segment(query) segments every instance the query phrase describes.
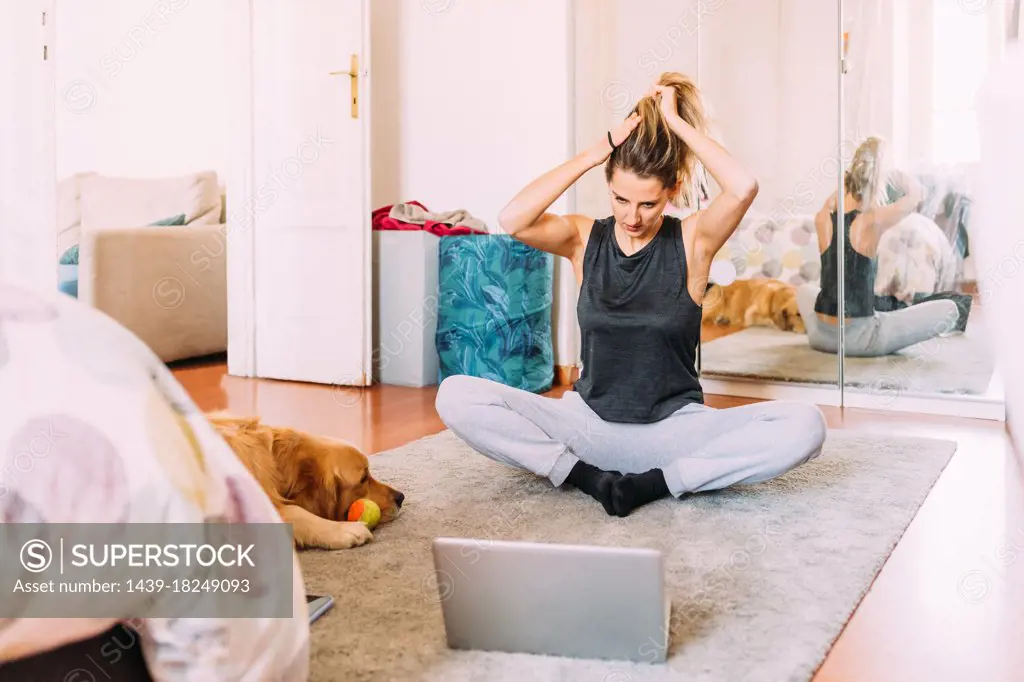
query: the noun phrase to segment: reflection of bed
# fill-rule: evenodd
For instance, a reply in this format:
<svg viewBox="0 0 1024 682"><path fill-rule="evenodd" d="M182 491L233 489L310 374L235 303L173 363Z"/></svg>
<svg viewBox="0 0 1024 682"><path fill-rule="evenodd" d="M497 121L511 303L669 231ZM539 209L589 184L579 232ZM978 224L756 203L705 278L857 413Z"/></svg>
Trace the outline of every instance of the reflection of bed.
<svg viewBox="0 0 1024 682"><path fill-rule="evenodd" d="M844 375L847 386L871 391L879 397L880 407L889 404L901 395L911 393L978 395L986 393L993 377L994 367L990 351L985 342L985 331L976 312L972 314L965 334L932 339L889 356L874 358L846 358ZM736 378L836 385L838 378L838 356L810 349L806 335L765 328L750 328L701 344L701 375L715 378Z"/></svg>
<svg viewBox="0 0 1024 682"><path fill-rule="evenodd" d="M711 280L724 284L734 279L774 278L795 285L811 282L817 284L820 278L820 256L818 252L813 215L793 216L781 222L768 217L746 217L737 232L716 255ZM962 271L961 261L937 224L916 212L884 234L878 247L878 268L874 288L877 296L891 296L908 303L915 295L954 290L959 282L958 273Z"/></svg>
<svg viewBox="0 0 1024 682"><path fill-rule="evenodd" d="M970 201L957 179L934 174L918 173L918 177L927 190L918 211L884 234L878 247L878 270L875 282L876 296L890 296L910 304L914 295L959 289L963 282L964 260L969 255L966 230ZM748 213L733 236L716 255L711 280L724 284L734 279L775 278L791 284L818 283L820 275L820 261L813 213L793 214L778 210L769 215ZM899 194L893 191L889 198L898 198Z"/></svg>

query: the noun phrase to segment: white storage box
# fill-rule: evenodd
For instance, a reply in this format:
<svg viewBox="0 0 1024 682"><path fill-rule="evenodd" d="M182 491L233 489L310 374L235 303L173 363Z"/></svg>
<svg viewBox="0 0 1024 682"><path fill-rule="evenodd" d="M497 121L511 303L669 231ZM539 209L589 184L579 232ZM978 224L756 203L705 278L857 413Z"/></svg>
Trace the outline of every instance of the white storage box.
<svg viewBox="0 0 1024 682"><path fill-rule="evenodd" d="M437 384L439 362L435 346L438 303L438 237L426 231L385 231L374 231L373 299L374 303L374 375L378 383L419 387Z"/></svg>

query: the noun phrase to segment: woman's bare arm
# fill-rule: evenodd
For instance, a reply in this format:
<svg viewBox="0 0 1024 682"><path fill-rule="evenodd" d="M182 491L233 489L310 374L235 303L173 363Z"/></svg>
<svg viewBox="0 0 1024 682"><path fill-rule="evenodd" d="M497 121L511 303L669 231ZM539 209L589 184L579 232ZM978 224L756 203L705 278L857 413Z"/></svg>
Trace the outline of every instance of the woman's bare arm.
<svg viewBox="0 0 1024 682"><path fill-rule="evenodd" d="M832 225L831 214L837 210L838 198L837 199L838 189L829 197L819 210L815 216L815 225L818 243L818 247L819 253L823 253L827 249L831 242L832 236Z"/></svg>
<svg viewBox="0 0 1024 682"><path fill-rule="evenodd" d="M695 245L700 262L709 262L734 232L756 196L759 188L756 178L736 159L715 141L686 122L678 113L675 90L670 87L657 85L652 89L661 96L661 108L671 129L689 147L712 176L722 191L706 209L702 209L696 216L696 232Z"/></svg>
<svg viewBox="0 0 1024 682"><path fill-rule="evenodd" d="M908 175L901 174L900 184L904 189L905 195L891 204L866 210L857 217L852 226L850 246L869 258L875 257L879 243L884 233L916 210L924 196L924 188L919 182Z"/></svg>
<svg viewBox="0 0 1024 682"><path fill-rule="evenodd" d="M886 230L894 226L917 209L924 197L924 186L909 174L899 173L900 184L905 191L905 195L893 203L871 210L870 214L872 227L879 236Z"/></svg>
<svg viewBox="0 0 1024 682"><path fill-rule="evenodd" d="M512 237L539 250L573 259L581 245L580 230L589 226L591 219L577 215L560 215L547 212L552 203L585 173L604 162L613 151L606 136L573 158L535 179L515 196L499 213L498 222L502 229ZM640 116L636 113L611 131L616 146L624 142L640 122Z"/></svg>

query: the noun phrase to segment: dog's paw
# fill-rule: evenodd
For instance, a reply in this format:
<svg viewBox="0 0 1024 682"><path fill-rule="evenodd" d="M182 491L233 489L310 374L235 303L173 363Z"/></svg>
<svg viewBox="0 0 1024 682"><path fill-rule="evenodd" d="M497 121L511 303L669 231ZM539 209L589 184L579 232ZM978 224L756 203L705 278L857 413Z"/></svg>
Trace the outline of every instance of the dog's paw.
<svg viewBox="0 0 1024 682"><path fill-rule="evenodd" d="M335 531L332 535L330 542L331 548L336 549L347 549L363 545L373 540L372 532L368 529L366 525L360 522L339 522Z"/></svg>

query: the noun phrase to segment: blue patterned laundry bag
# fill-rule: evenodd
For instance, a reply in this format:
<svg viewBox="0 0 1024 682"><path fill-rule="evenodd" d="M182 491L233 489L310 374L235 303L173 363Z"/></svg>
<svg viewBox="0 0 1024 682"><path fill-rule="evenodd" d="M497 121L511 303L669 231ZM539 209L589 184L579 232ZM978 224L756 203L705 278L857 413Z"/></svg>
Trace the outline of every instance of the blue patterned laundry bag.
<svg viewBox="0 0 1024 682"><path fill-rule="evenodd" d="M552 322L554 257L505 235L444 236L439 243L439 287L438 320L435 342L439 358L439 381L451 375L468 375L488 379L535 393L544 392L552 387L554 374Z"/></svg>

